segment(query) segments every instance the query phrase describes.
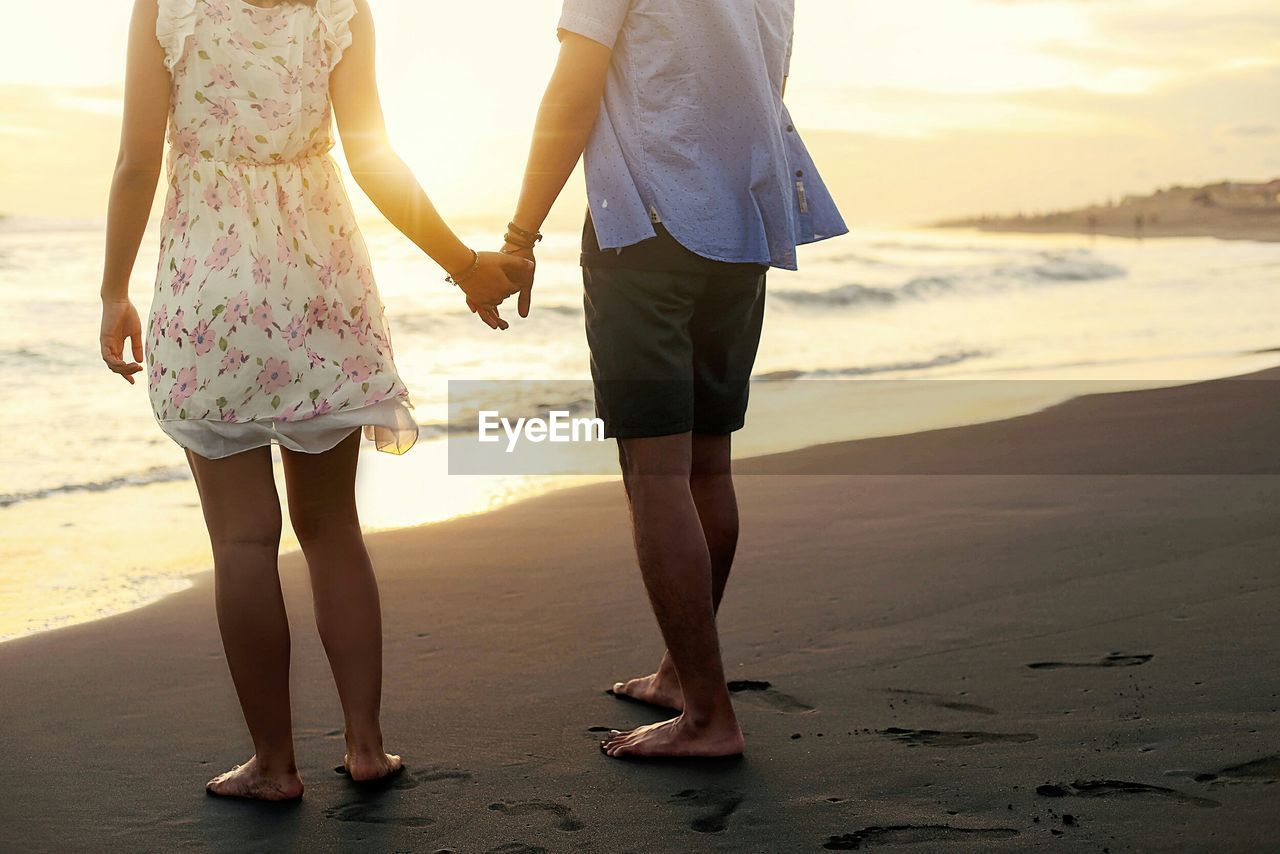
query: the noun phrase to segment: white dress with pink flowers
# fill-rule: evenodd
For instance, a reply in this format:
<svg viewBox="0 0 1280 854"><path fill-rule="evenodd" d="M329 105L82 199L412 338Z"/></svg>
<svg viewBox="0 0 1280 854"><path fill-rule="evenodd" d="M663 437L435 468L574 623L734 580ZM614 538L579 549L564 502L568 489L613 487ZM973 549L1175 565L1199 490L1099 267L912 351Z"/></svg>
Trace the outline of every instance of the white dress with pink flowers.
<svg viewBox="0 0 1280 854"><path fill-rule="evenodd" d="M167 193L159 268L147 339L150 400L160 425L178 444L208 458L218 458L275 442L294 451L327 451L360 426L381 450L403 453L417 439L417 426L409 412L408 394L395 369L387 326L366 249L330 151L332 146L329 74L351 41L352 0L320 0L261 8L241 0L160 0L157 33L172 76Z"/></svg>

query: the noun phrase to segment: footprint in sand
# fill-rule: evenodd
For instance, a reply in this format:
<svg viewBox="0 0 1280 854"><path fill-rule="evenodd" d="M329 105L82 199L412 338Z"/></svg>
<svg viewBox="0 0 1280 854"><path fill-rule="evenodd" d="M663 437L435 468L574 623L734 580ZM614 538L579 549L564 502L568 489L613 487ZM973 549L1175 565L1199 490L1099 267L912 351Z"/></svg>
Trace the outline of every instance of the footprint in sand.
<svg viewBox="0 0 1280 854"><path fill-rule="evenodd" d="M420 785L419 774L410 771L406 768L400 772L379 780L367 781L353 784L369 791L410 790ZM334 766L334 772L341 776L348 777L348 772L343 765Z"/></svg>
<svg viewBox="0 0 1280 854"><path fill-rule="evenodd" d="M1096 661L1078 662L1045 661L1029 663L1027 667L1034 669L1090 668L1113 667L1125 667L1142 665L1153 659L1154 654L1127 654L1119 652L1113 652Z"/></svg>
<svg viewBox="0 0 1280 854"><path fill-rule="evenodd" d="M729 691L744 701L754 705L789 714L803 714L815 711L814 707L790 695L775 690L770 682L761 680L735 680L727 682Z"/></svg>
<svg viewBox="0 0 1280 854"><path fill-rule="evenodd" d="M924 746L944 748L954 748L996 743L1024 743L1037 740L1038 736L1030 733L999 733L975 731L940 731L924 729L909 729L893 727L878 731L881 735L911 746Z"/></svg>
<svg viewBox="0 0 1280 854"><path fill-rule="evenodd" d="M1057 798L1073 796L1078 797L1151 796L1177 801L1201 808L1214 808L1220 806L1218 802L1211 799L1186 794L1174 789L1137 782L1110 780L1077 780L1070 784L1045 784L1037 787L1036 791L1038 795Z"/></svg>
<svg viewBox="0 0 1280 854"><path fill-rule="evenodd" d="M412 790L422 785L442 782L460 784L472 779L472 774L464 770L439 766L425 766L412 770L406 768L401 772L383 780L355 784L365 791L378 792ZM341 776L347 776L347 771L342 765L334 766L334 771ZM432 792L438 794L442 789L438 786L430 788Z"/></svg>
<svg viewBox="0 0 1280 854"><path fill-rule="evenodd" d="M324 809L324 813L327 818L339 821L401 826L406 827L424 827L434 824L434 819L426 816L398 815L389 814L383 811L382 806L378 801L357 801Z"/></svg>
<svg viewBox="0 0 1280 854"><path fill-rule="evenodd" d="M738 809L745 797L739 792L726 789L706 788L684 790L671 796L670 802L698 807L706 812L690 822L690 829L702 833L718 833L726 830L728 818Z"/></svg>
<svg viewBox="0 0 1280 854"><path fill-rule="evenodd" d="M830 837L822 847L828 850L856 850L873 845L898 845L922 843L936 843L1007 839L1020 835L1017 830L1010 828L963 828L944 825L894 825L890 826L871 826L851 833Z"/></svg>
<svg viewBox="0 0 1280 854"><path fill-rule="evenodd" d="M968 712L989 715L995 715L1000 714L997 710L986 706L962 701L948 699L946 695L906 689L891 689L885 689L889 693L906 697L908 702L915 699L935 707L961 712Z"/></svg>
<svg viewBox="0 0 1280 854"><path fill-rule="evenodd" d="M470 781L473 775L465 770L440 766L425 766L412 774L415 781L414 785L443 782L460 784Z"/></svg>
<svg viewBox="0 0 1280 854"><path fill-rule="evenodd" d="M572 814L572 810L566 805L552 801L536 800L527 801L503 801L490 804L488 809L512 816L524 816L547 813L557 818L556 829L566 832L574 832L582 830L586 826Z"/></svg>
<svg viewBox="0 0 1280 854"><path fill-rule="evenodd" d="M1251 782L1272 783L1280 781L1280 753L1227 767L1215 773L1198 774L1193 778L1199 782Z"/></svg>
<svg viewBox="0 0 1280 854"><path fill-rule="evenodd" d="M521 842L507 842L487 850L486 854L548 854L547 849L539 846L531 845Z"/></svg>

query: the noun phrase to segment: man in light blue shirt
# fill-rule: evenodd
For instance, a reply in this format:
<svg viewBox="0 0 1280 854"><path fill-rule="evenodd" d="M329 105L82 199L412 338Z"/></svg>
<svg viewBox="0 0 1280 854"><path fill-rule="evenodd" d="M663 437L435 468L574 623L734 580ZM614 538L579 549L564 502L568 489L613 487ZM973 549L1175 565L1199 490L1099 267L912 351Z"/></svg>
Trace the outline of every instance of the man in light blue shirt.
<svg viewBox="0 0 1280 854"><path fill-rule="evenodd" d="M655 236L652 220L658 218L677 241L700 256L715 260L756 263L795 270L797 246L847 231L792 124L781 97L789 65L794 3L772 0L568 0L560 22L561 32L576 33L613 49L602 106L585 152L590 211L603 250L625 247Z"/></svg>
<svg viewBox="0 0 1280 854"><path fill-rule="evenodd" d="M796 246L847 232L839 214L781 101L790 61L795 0L566 0L559 24L561 55L541 107L520 200L503 250L532 259L537 233L580 157L585 153L589 210L583 236L584 301L597 408L608 436L617 437L639 563L668 650L654 674L614 684L612 694L681 712L671 720L627 732L612 732L600 747L609 756L722 756L740 753L744 746L725 680L714 618L737 550L738 514L730 467L731 434L744 425L749 385L763 320L767 268L796 269ZM489 324L505 326L494 306L474 306ZM519 313L527 317L532 294L528 286L520 294Z"/></svg>

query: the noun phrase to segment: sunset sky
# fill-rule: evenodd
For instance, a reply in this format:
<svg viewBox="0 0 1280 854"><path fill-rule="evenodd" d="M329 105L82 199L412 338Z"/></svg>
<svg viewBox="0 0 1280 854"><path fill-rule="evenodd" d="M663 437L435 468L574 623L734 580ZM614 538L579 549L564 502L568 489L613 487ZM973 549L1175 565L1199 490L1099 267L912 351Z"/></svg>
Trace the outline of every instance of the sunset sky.
<svg viewBox="0 0 1280 854"><path fill-rule="evenodd" d="M852 223L912 224L957 214L1067 206L1169 184L1280 176L1280 7L1272 0L916 0L798 0L796 49L787 101ZM463 3L434 0L371 0L379 28L384 98L397 146L446 213L468 217L505 216L514 198L536 104L554 58L558 0L491 0ZM8 7L0 54L0 213L101 218L116 142L128 1L65 0L56 4L24 3ZM571 198L556 212L565 224L578 220L581 198Z"/></svg>

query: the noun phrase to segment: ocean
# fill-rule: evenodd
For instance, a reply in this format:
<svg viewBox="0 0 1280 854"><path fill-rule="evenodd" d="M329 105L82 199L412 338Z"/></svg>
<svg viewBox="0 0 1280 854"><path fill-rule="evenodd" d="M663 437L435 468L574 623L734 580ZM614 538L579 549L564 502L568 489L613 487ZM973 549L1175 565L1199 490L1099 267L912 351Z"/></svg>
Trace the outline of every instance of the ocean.
<svg viewBox="0 0 1280 854"><path fill-rule="evenodd" d="M1280 244L1178 238L1144 242L1079 236L989 235L962 231L867 230L801 250L801 272L770 274L767 316L753 394L752 426L736 445L742 456L819 443L1015 416L1082 392L1172 384L1244 373L1280 363ZM100 223L13 218L0 221L0 406L8 417L9 439L0 446L0 641L121 613L184 588L211 563L196 494L181 451L154 425L143 384L129 386L104 368L97 351L98 292L103 236ZM552 233L541 248L532 315L501 334L483 328L430 262L384 224L366 229L402 375L412 392L423 438L407 456L395 458L364 449L358 486L362 520L372 530L431 523L486 511L551 490L602 479L605 474L449 476L447 450L449 380L525 380L529 409L583 403L545 397L565 381L589 379L575 233ZM147 234L131 293L143 316L150 302L156 234ZM910 393L925 388L988 389L947 398ZM828 407L824 398L837 382L856 393ZM950 386L920 380L984 382Z"/></svg>

